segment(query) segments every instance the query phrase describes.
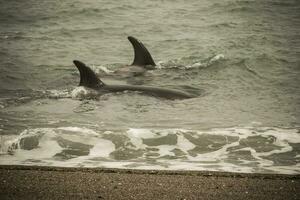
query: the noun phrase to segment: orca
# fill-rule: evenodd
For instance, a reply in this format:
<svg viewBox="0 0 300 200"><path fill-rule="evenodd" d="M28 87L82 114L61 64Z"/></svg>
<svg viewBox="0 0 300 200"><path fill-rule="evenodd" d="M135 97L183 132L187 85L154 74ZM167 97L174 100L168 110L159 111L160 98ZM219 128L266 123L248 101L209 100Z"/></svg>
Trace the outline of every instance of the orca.
<svg viewBox="0 0 300 200"><path fill-rule="evenodd" d="M162 88L146 86L126 85L108 85L101 81L97 76L92 69L87 66L82 62L77 60L72 61L78 69L80 73L80 81L79 86L81 86L89 88L95 90L101 95L101 94L117 92L130 91L137 91L147 95L169 99L173 100L178 99L183 99L192 98L196 96L182 91L171 89Z"/></svg>
<svg viewBox="0 0 300 200"><path fill-rule="evenodd" d="M124 77L129 77L143 75L146 71L155 69L156 64L155 63L151 55L148 50L141 41L132 36L128 36L128 39L132 45L134 50L134 58L132 64L118 69L113 73L118 74Z"/></svg>

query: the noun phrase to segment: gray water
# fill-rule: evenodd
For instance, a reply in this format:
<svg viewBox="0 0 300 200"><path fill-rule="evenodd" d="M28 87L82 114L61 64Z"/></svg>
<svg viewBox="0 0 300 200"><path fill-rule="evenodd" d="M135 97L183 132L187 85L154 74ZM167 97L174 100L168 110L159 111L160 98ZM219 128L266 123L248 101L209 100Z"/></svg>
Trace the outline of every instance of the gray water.
<svg viewBox="0 0 300 200"><path fill-rule="evenodd" d="M11 1L0 0L0 164L88 167L108 167L146 169L231 171L253 173L300 173L300 34L300 3L296 0L218 0L189 1L153 0L149 1L131 0L110 1L106 0L48 1L21 0ZM155 86L177 89L197 94L196 98L172 101L129 92L103 95L96 99L77 98L87 90L77 87L80 75L72 62L75 58L89 64L104 82ZM104 73L130 64L133 59L133 49L126 37L130 35L136 37L145 44L157 64L156 69L138 77L125 77Z"/></svg>

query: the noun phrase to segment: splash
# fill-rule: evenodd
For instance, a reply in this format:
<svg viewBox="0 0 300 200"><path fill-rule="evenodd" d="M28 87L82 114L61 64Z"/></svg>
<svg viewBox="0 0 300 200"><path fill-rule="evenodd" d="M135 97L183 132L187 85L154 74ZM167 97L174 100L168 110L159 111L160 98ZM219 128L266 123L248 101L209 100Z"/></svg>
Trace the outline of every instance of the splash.
<svg viewBox="0 0 300 200"><path fill-rule="evenodd" d="M47 90L44 92L48 98L55 99L66 98L70 98L71 96L69 90L58 90L52 89L54 90Z"/></svg>
<svg viewBox="0 0 300 200"><path fill-rule="evenodd" d="M218 54L209 59L203 62L195 62L194 64L185 66L185 69L200 68L206 68L220 61L225 59L225 56L222 54Z"/></svg>
<svg viewBox="0 0 300 200"><path fill-rule="evenodd" d="M71 93L71 97L74 99L93 99L97 98L98 94L96 91L85 87L79 86L80 87L76 87Z"/></svg>

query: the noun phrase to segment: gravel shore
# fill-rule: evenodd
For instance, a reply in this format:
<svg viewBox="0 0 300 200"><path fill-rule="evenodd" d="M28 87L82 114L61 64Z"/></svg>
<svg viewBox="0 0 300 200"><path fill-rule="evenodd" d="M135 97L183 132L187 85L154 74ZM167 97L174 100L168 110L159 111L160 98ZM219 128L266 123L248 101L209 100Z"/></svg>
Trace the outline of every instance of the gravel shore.
<svg viewBox="0 0 300 200"><path fill-rule="evenodd" d="M137 170L85 168L38 167L34 166L0 166L0 199L102 199L176 199L180 200L187 199L241 199L245 200L250 199L274 199L300 199L300 175L294 175L247 174L237 173L210 172L180 171L159 171Z"/></svg>

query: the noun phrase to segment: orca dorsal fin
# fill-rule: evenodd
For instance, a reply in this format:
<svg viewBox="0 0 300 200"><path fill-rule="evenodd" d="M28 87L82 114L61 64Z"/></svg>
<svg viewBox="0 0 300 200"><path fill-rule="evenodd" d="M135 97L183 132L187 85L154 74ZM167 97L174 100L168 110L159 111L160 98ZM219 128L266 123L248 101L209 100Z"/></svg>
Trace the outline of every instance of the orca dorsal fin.
<svg viewBox="0 0 300 200"><path fill-rule="evenodd" d="M149 65L156 66L155 62L154 62L152 57L148 50L146 48L143 44L143 43L138 40L135 38L131 36L129 36L128 39L131 43L134 49L134 60L132 64L133 65L140 66L144 66Z"/></svg>
<svg viewBox="0 0 300 200"><path fill-rule="evenodd" d="M90 88L95 89L99 88L105 85L97 76L92 69L91 69L83 63L81 61L75 60L73 62L78 69L80 73L80 81L79 86L82 86Z"/></svg>

